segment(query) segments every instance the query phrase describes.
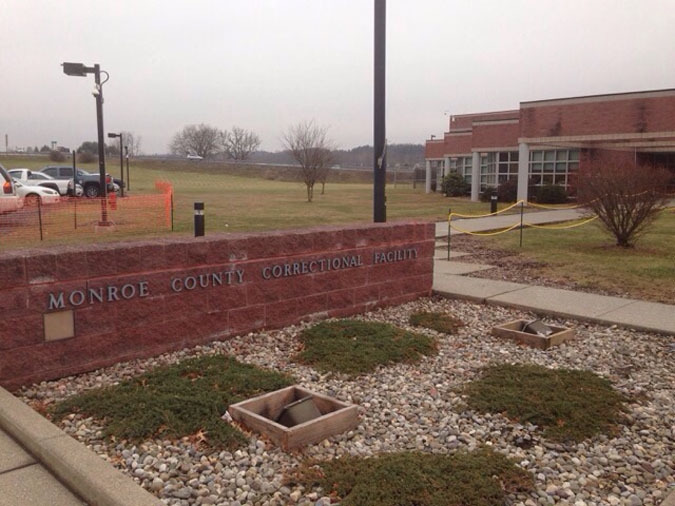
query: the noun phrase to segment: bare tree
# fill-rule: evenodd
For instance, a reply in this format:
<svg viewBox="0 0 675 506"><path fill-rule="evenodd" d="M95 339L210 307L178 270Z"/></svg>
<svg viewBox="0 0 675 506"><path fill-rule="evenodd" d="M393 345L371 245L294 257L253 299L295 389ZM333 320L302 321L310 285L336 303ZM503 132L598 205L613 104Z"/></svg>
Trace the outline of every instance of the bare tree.
<svg viewBox="0 0 675 506"><path fill-rule="evenodd" d="M123 137L124 145L128 147L128 154L133 157L140 155L141 151L141 147L142 137L132 132L124 131L120 133L122 133Z"/></svg>
<svg viewBox="0 0 675 506"><path fill-rule="evenodd" d="M234 125L231 131L223 131L222 136L223 148L228 157L235 160L245 160L260 146L261 142L259 136L252 131L249 131Z"/></svg>
<svg viewBox="0 0 675 506"><path fill-rule="evenodd" d="M173 137L169 147L170 151L174 154L181 155L195 154L204 158L207 158L219 151L222 147L222 133L216 128L202 123L198 125L189 125L185 127Z"/></svg>
<svg viewBox="0 0 675 506"><path fill-rule="evenodd" d="M672 176L665 168L643 165L637 165L631 162L609 162L595 161L582 168L578 176L578 198L580 203L597 215L603 227L616 238L616 245L627 248L633 246L638 237L645 231L666 205L668 200L664 192Z"/></svg>
<svg viewBox="0 0 675 506"><path fill-rule="evenodd" d="M283 135L282 140L290 155L297 161L301 168L301 176L307 189L307 202L312 202L315 182L323 182L325 186L325 180L333 158L333 144L327 137L327 127L318 126L312 121L305 121L289 127Z"/></svg>

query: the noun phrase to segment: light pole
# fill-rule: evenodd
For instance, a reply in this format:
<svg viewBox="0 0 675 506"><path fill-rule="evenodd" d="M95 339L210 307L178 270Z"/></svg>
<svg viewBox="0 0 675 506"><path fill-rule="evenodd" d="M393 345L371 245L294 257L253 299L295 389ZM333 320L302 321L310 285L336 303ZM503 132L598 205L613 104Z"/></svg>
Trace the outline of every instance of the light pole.
<svg viewBox="0 0 675 506"><path fill-rule="evenodd" d="M123 148L125 149L126 165L126 181L128 190L130 190L130 186L129 165L129 154L128 145Z"/></svg>
<svg viewBox="0 0 675 506"><path fill-rule="evenodd" d="M108 138L119 138L120 142L120 149L119 147L120 155L120 160L121 182L121 197L124 197L124 175L123 152L123 135L121 131L119 134L113 133L108 133Z"/></svg>
<svg viewBox="0 0 675 506"><path fill-rule="evenodd" d="M102 106L103 102L102 85L109 80L109 74L105 71L100 71L100 65L96 64L92 67L88 67L81 63L62 62L63 71L66 75L73 76L84 77L88 74L94 74L95 82L95 87L92 93L96 100L96 105L98 140L99 180L100 195L104 198L101 199L101 220L99 225L104 226L110 225L107 214L107 205L106 201L107 191L105 163L105 159L103 125L103 111ZM102 73L106 74L106 79L102 83L100 77Z"/></svg>
<svg viewBox="0 0 675 506"><path fill-rule="evenodd" d="M386 142L385 119L385 61L386 29L386 0L374 0L374 200L374 210L373 214L374 222L386 222L386 198L385 194L386 174Z"/></svg>

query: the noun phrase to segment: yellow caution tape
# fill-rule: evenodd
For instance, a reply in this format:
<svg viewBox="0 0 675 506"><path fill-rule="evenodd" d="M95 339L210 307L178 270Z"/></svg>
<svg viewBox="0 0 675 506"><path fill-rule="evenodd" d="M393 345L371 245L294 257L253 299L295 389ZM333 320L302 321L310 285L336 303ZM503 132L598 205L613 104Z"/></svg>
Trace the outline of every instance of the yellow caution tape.
<svg viewBox="0 0 675 506"><path fill-rule="evenodd" d="M552 206L534 203L532 202L528 202L526 206L531 207L546 209L555 210L565 210L576 209L584 207L585 206L580 205L568 206Z"/></svg>
<svg viewBox="0 0 675 506"><path fill-rule="evenodd" d="M593 217L586 219L582 222L570 225L564 225L560 226L552 225L540 225L524 222L523 225L534 228L545 229L561 230L565 229L569 229L584 225L598 218L598 215L593 216Z"/></svg>
<svg viewBox="0 0 675 506"><path fill-rule="evenodd" d="M523 200L520 200L505 208L494 213L491 213L479 215L469 215L451 212L448 216L448 221L454 216L462 218L479 218L492 216L503 213L524 202Z"/></svg>
<svg viewBox="0 0 675 506"><path fill-rule="evenodd" d="M515 223L515 224L503 230L498 231L494 232L473 232L459 228L452 224L450 224L450 227L457 231L471 235L486 236L496 235L504 233L512 230L515 228L520 226L520 223Z"/></svg>

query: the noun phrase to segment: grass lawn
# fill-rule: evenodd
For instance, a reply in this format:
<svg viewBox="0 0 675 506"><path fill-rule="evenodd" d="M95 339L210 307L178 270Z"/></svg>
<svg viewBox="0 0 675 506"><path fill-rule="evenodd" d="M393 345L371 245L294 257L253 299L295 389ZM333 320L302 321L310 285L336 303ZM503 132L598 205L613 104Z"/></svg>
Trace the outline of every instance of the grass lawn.
<svg viewBox="0 0 675 506"><path fill-rule="evenodd" d="M501 413L520 423L533 423L543 430L545 436L558 441L572 440L577 442L600 433L609 433L622 418L624 396L614 390L610 382L589 371L562 369L550 369L536 365L513 365L504 364L486 367L483 371L481 378L468 384L463 392L468 396L466 402L470 407L482 412Z"/></svg>
<svg viewBox="0 0 675 506"><path fill-rule="evenodd" d="M193 202L198 201L205 202L207 231L250 231L295 228L328 224L372 221L372 185L355 183L327 183L325 196L320 194L320 187L316 187L314 203L306 203L306 192L303 183L277 181L260 178L216 174L206 168L201 172L191 167L189 172L144 168L140 161L131 165L131 195L155 193L155 181L164 180L173 183L175 194L175 231L191 233L193 225ZM425 194L422 184L415 189L409 184L400 184L395 187L390 184L387 188L387 214L389 220L409 218L441 220L446 219L449 206L456 212L473 213L488 212L489 203L472 202L463 198L446 198L439 194ZM46 157L1 157L0 161L6 169L24 167L35 170L48 165L67 165L71 162L56 163L48 161ZM119 178L119 165L108 159L108 172ZM98 172L97 163L77 164L86 171ZM123 237L121 228L115 236Z"/></svg>
<svg viewBox="0 0 675 506"><path fill-rule="evenodd" d="M304 346L303 350L295 357L298 361L328 372L335 372L356 375L374 371L378 366L401 362L418 362L423 356L436 353L436 346L433 339L425 335L409 332L389 324L348 319L344 320L322 322L302 332L300 338Z"/></svg>
<svg viewBox="0 0 675 506"><path fill-rule="evenodd" d="M493 249L508 250L546 265L537 269L541 274L551 279L570 280L589 289L599 289L617 293L627 293L633 296L668 303L675 301L675 212L664 211L642 238L637 243L635 247L627 249L615 246L615 240L595 223L569 230L555 230L525 229L523 247L519 248L517 231L490 238L481 238L486 246Z"/></svg>
<svg viewBox="0 0 675 506"><path fill-rule="evenodd" d="M420 453L386 453L368 459L348 456L318 464L301 466L298 481L308 486L318 485L323 488L324 494L337 495L343 506L491 506L503 504L507 493L531 490L533 486L532 476L501 454L485 448L471 452L461 451L451 455Z"/></svg>
<svg viewBox="0 0 675 506"><path fill-rule="evenodd" d="M247 441L236 428L220 419L229 405L263 393L273 391L293 384L293 379L285 375L238 362L232 358L221 355L211 355L183 361L178 364L162 367L112 387L91 390L67 399L51 409L52 418L59 419L71 413L80 413L103 420L106 424L105 435L139 442L151 438L180 438L193 435L197 441L213 448L232 448Z"/></svg>

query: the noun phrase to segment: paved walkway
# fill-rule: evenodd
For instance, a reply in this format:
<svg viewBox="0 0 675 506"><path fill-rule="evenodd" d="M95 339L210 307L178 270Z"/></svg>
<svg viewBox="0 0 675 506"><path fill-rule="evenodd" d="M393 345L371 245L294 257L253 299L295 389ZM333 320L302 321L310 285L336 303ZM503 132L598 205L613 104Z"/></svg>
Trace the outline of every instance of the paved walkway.
<svg viewBox="0 0 675 506"><path fill-rule="evenodd" d="M85 504L56 479L12 438L0 429L0 492L0 506L35 505L72 506L81 506Z"/></svg>
<svg viewBox="0 0 675 506"><path fill-rule="evenodd" d="M460 261L465 254L459 251L452 251L449 263L444 250L438 249L435 261L433 291L444 296L474 300L479 302L517 308L543 314L548 314L661 333L675 335L675 305L671 305L588 293L495 280L467 277L470 273L491 268L491 266ZM482 218L452 220L461 228L474 232L492 230L509 226L519 221L519 215L499 215ZM537 224L558 222L579 219L583 213L578 210L529 211L526 215L526 221ZM447 222L437 222L436 227L436 238L447 237ZM451 235L460 233L453 229ZM446 243L438 243L439 248Z"/></svg>
<svg viewBox="0 0 675 506"><path fill-rule="evenodd" d="M61 430L4 389L0 387L0 506L82 506L88 504L99 506L162 506L162 502L86 447Z"/></svg>
<svg viewBox="0 0 675 506"><path fill-rule="evenodd" d="M541 314L547 314L589 321L666 334L675 335L675 305L671 305L603 295L503 281L470 277L465 274L490 268L490 266L452 260L448 262L443 252L439 250L435 259L433 289L435 293L449 297L473 300L478 302L522 309Z"/></svg>
<svg viewBox="0 0 675 506"><path fill-rule="evenodd" d="M520 222L520 216L518 212L517 214L503 214L481 218L475 218L457 219L453 218L452 222L456 227L473 232L492 230L507 227ZM584 215L582 211L575 209L568 209L566 210L531 211L524 214L524 221L535 224L552 223L574 220L581 218ZM447 221L436 222L436 237L447 237L448 227ZM459 234L463 233L453 229L451 235Z"/></svg>

